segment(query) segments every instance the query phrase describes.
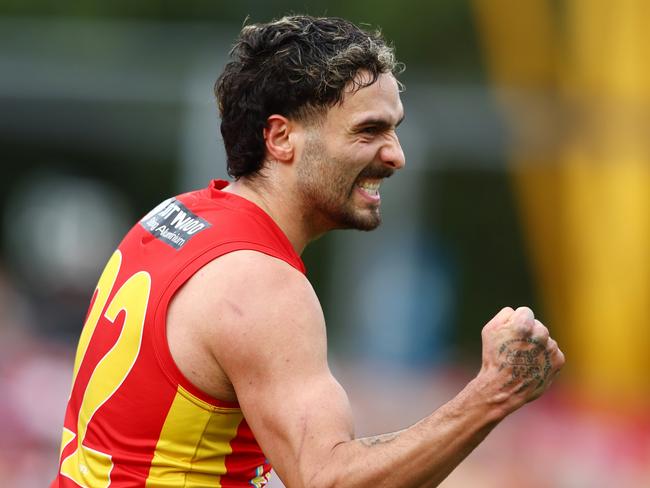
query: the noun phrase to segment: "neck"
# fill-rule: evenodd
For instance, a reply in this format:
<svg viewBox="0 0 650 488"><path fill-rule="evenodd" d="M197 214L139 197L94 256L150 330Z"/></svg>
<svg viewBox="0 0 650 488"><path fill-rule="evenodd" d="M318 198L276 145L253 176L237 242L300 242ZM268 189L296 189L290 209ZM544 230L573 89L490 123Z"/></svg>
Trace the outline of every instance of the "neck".
<svg viewBox="0 0 650 488"><path fill-rule="evenodd" d="M297 254L301 254L308 243L318 237L322 232L311 228L307 223L304 213L292 197L292 191L283 191L282 186L268 178L261 182L254 182L246 178L241 178L238 180L230 183L223 191L229 192L245 198L258 206L270 216L287 237Z"/></svg>

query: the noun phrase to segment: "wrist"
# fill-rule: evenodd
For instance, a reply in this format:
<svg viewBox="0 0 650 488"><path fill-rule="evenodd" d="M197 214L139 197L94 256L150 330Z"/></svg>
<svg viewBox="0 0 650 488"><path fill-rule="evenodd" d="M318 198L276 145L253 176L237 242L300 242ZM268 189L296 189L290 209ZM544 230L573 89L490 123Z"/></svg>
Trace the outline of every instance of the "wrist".
<svg viewBox="0 0 650 488"><path fill-rule="evenodd" d="M490 382L480 374L469 382L458 396L463 404L463 409L475 409L485 420L487 424L497 424L516 409L510 403L510 396L505 392L494 390L493 382Z"/></svg>

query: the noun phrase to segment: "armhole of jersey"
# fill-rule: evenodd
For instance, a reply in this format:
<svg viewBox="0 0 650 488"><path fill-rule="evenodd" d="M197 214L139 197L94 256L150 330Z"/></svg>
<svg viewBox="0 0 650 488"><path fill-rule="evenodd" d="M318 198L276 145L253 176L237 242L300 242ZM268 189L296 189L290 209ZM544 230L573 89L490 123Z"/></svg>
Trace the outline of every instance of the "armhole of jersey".
<svg viewBox="0 0 650 488"><path fill-rule="evenodd" d="M189 393L201 401L209 404L217 408L239 408L239 404L235 402L230 402L215 398L201 390L185 377L176 364L171 354L167 340L166 321L168 306L176 292L200 269L215 259L229 253L242 250L250 250L263 253L281 260L302 272L299 268L278 251L274 249L255 242L235 241L220 244L190 259L172 279L168 284L163 292L159 301L156 305L154 316L153 344L155 353L162 371L175 388L182 387Z"/></svg>

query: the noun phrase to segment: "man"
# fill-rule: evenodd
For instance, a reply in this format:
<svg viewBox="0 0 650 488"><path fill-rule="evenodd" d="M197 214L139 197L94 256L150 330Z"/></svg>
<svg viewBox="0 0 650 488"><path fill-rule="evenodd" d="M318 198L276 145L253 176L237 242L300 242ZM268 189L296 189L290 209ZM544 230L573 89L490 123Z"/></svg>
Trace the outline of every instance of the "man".
<svg viewBox="0 0 650 488"><path fill-rule="evenodd" d="M395 131L403 117L393 53L378 34L367 33L345 20L293 15L268 24L245 26L216 87L229 171L235 182L214 181L208 188L166 200L147 215L126 236L100 278L80 340L73 375L73 386L63 432L60 472L52 486L243 487L265 485L271 464L288 487L435 487L505 416L542 394L564 362L563 354L528 308L504 308L484 327L482 368L476 377L452 400L415 425L399 432L355 440L347 396L330 372L327 364L325 324L319 302L305 275L299 253L314 238L334 228L374 229L380 222L380 184L404 165L404 156Z"/></svg>

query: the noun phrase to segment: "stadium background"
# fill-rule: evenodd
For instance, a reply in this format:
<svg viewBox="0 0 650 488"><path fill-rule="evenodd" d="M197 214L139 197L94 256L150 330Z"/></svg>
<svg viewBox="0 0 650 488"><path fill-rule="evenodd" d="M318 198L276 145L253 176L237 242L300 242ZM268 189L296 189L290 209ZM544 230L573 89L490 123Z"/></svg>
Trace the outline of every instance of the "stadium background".
<svg viewBox="0 0 650 488"><path fill-rule="evenodd" d="M205 185L208 179L226 175L211 87L242 21L265 21L291 11L342 16L381 28L407 66L403 98L407 117L399 132L407 157L407 169L384 186L385 225L375 233L335 232L310 246L304 257L328 319L333 368L350 394L360 435L404 428L452 396L478 369L481 327L501 306L530 304L549 327L567 355L568 365L550 394L509 418L444 482L443 487L582 488L650 486L650 326L650 133L650 4L641 0L526 0L478 0L317 2L274 1L82 1L4 0L0 5L0 143L3 149L0 206L0 477L5 487L44 487L54 472L74 348L87 304L102 265L133 221L168 195Z"/></svg>

